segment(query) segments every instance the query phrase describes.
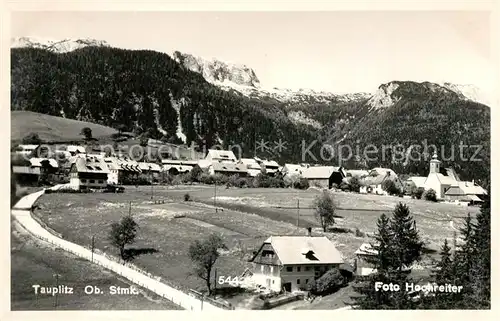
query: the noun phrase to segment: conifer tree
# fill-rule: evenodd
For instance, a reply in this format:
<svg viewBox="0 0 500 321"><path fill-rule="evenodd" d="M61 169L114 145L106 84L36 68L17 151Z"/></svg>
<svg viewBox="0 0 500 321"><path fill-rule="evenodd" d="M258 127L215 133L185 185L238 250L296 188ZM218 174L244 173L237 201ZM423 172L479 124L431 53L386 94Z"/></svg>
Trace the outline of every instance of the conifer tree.
<svg viewBox="0 0 500 321"><path fill-rule="evenodd" d="M410 214L410 210L406 204L399 203L396 207L393 213L393 217L391 218L390 227L393 233L394 241L393 245L394 253L394 268L401 272L402 272L404 268L408 268L416 261L420 260L423 244L419 236L415 221Z"/></svg>

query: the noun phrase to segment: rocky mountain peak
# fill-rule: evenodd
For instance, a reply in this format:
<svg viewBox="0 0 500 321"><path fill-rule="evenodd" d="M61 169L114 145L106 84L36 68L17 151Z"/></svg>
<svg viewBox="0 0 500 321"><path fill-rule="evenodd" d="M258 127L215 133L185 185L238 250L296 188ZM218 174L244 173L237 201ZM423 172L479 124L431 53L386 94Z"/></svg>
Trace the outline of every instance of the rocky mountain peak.
<svg viewBox="0 0 500 321"><path fill-rule="evenodd" d="M68 52L85 47L90 46L108 47L110 46L106 41L87 38L77 39L69 39L57 40L45 38L27 37L15 37L11 39L11 48L36 48L48 50L57 53L63 53Z"/></svg>
<svg viewBox="0 0 500 321"><path fill-rule="evenodd" d="M204 58L195 56L191 54L182 53L178 51L172 53L172 58L189 70L199 73L209 82L216 84L222 84L229 85L234 84L242 86L249 86L255 88L260 88L260 82L254 70L245 65L239 64L228 63L214 59L209 60Z"/></svg>

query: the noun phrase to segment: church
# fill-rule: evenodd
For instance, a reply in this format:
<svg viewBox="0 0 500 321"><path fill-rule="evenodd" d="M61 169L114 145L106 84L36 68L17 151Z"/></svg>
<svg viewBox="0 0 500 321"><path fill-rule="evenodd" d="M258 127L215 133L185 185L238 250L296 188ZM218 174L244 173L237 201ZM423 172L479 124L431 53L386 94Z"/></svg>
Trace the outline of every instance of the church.
<svg viewBox="0 0 500 321"><path fill-rule="evenodd" d="M481 202L483 198L487 193L484 189L473 181L461 181L453 168L441 168L441 162L439 161L436 153L434 153L430 162L430 169L427 177L415 176L408 179L407 184L414 185L418 188L421 187L426 190L433 189L436 193L437 200L445 200L449 201L474 203Z"/></svg>

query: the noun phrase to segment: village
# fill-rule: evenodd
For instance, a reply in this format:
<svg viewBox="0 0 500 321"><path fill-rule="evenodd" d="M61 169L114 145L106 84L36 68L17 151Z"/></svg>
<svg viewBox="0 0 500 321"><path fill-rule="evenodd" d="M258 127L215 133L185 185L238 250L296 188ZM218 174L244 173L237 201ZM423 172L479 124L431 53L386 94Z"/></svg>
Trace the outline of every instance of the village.
<svg viewBox="0 0 500 321"><path fill-rule="evenodd" d="M243 252L240 257L229 259L237 262L229 268L220 268L219 274L214 276L215 287L223 288L229 286L261 295L263 308L274 308L296 300L309 298L308 286L334 268L341 279L335 291L343 288L358 275L364 276L374 272L365 259L378 253L371 248L370 239L376 224L363 232L364 225L357 223L362 215L370 216L370 222L374 222L373 215L362 211L392 211L391 207L374 204L373 197L392 204L403 201L423 203L426 209L438 206L456 209L435 219L449 218L452 222L457 213L462 213L481 203L487 192L473 181L462 181L452 168L442 168L436 153L430 158L428 176L399 175L389 168L355 169L315 164L279 164L275 161L258 157L238 159L232 151L213 149L195 159L159 159L155 162L134 160L131 155L90 150L84 145L68 145L63 150L41 151L39 145L19 144L12 153L12 173L21 186L47 186L59 184L60 188L46 197L58 205L52 210L41 199L42 210L34 210L50 226L76 243L82 243L82 238L75 234L96 235L96 230L68 232L61 230L68 222L63 222L65 214L58 198L70 200L93 198L101 192L112 193L104 198L91 199L87 208L100 213L101 203L111 204L116 199L115 206L124 207L122 194L141 211L154 214L141 214L141 227L149 218L155 226L166 221L154 221L163 211L168 218L185 218L179 231L201 228L192 233L204 235L204 228L235 236L229 242ZM349 221L349 215L338 215L339 234L326 233L319 228L313 216L312 201L316 194L326 191L339 199L354 199L346 209L341 203L337 212L350 211L357 217ZM247 296L220 296L217 302L226 308L249 308ZM121 216L121 212L107 218L101 215L95 225L109 224ZM178 270L172 275L159 269L152 271L165 279L180 278ZM249 233L245 224L261 224L269 228ZM432 226L431 238L441 241L440 226ZM252 202L256 199L265 199L267 210ZM199 296L201 288L189 285L189 291ZM350 232L356 240L353 244L344 240ZM150 261L139 264L148 271ZM254 212L263 217L258 219L248 216ZM292 190L279 197L279 190ZM82 213L83 208L75 208L72 212ZM269 189L268 195L261 196L264 189ZM296 210L294 195L298 195Z"/></svg>

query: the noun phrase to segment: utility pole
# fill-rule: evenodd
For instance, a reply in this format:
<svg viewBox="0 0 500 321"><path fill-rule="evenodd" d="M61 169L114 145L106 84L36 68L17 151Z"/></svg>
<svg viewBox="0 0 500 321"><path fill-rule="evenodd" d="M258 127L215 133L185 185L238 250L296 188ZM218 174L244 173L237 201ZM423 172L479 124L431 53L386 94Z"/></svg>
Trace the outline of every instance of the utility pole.
<svg viewBox="0 0 500 321"><path fill-rule="evenodd" d="M215 275L214 290L214 295L216 296L217 280L217 270L215 267Z"/></svg>
<svg viewBox="0 0 500 321"><path fill-rule="evenodd" d="M299 229L299 224L300 210L299 199L297 199L297 229Z"/></svg>
<svg viewBox="0 0 500 321"><path fill-rule="evenodd" d="M131 201L129 201L129 216L131 216Z"/></svg>
<svg viewBox="0 0 500 321"><path fill-rule="evenodd" d="M217 213L216 197L216 194L217 182L218 181L214 180L214 202L215 212Z"/></svg>
<svg viewBox="0 0 500 321"><path fill-rule="evenodd" d="M59 291L58 287L59 283L58 285L58 280L60 275L56 273L56 274L52 275L56 278L56 284L57 292L55 294L55 298L54 307L57 308L58 300L58 289Z"/></svg>
<svg viewBox="0 0 500 321"><path fill-rule="evenodd" d="M91 244L91 262L93 262L93 257L95 245L95 235L92 235Z"/></svg>
<svg viewBox="0 0 500 321"><path fill-rule="evenodd" d="M149 168L151 176L151 200L153 200L154 192L153 178L153 174L151 166L149 166Z"/></svg>

